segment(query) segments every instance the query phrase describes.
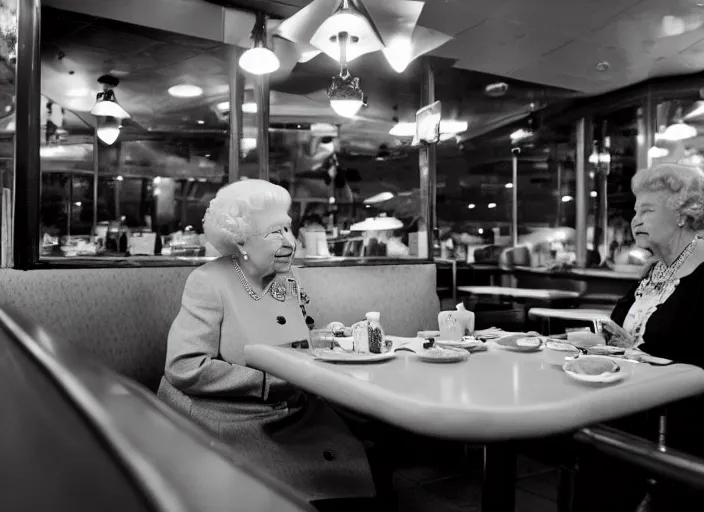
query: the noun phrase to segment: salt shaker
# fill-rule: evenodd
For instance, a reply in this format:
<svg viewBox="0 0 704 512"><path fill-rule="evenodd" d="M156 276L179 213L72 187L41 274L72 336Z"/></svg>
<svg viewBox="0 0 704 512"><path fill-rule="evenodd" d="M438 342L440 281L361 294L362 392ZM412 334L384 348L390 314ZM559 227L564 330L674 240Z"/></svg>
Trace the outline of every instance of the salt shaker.
<svg viewBox="0 0 704 512"><path fill-rule="evenodd" d="M386 339L383 329L380 322L380 312L368 312L366 315L366 320L368 332L369 344L369 352L379 354L389 352L391 349L391 341Z"/></svg>

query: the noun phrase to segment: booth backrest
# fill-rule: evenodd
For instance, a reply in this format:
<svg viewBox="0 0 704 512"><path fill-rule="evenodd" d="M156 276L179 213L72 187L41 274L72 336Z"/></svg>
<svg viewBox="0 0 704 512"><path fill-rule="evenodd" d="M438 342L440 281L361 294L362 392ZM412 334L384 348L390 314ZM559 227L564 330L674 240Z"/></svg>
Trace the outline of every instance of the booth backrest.
<svg viewBox="0 0 704 512"><path fill-rule="evenodd" d="M167 337L169 328L178 311L186 278L193 269L188 267L161 267L155 268L67 269L26 271L0 270L0 304L9 304L30 316L70 343L83 348L112 369L155 390L163 373ZM307 311L320 327L334 320L349 324L361 319L367 311L381 311L383 325L388 333L409 337L422 329L436 329L439 303L436 293L436 270L434 264L414 264L346 267L311 267L299 269L303 285L312 299Z"/></svg>

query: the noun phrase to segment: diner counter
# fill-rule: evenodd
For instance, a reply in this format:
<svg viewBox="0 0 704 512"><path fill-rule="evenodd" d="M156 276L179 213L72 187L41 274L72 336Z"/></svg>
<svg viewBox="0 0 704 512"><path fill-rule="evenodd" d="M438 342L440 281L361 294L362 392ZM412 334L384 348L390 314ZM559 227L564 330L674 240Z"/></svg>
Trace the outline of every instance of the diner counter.
<svg viewBox="0 0 704 512"><path fill-rule="evenodd" d="M376 364L332 364L316 360L309 351L259 345L245 347L247 365L275 375L307 391L360 413L417 433L435 437L474 442L502 441L520 438L532 438L571 432L586 426L649 409L704 392L704 369L680 364L661 367L624 362L621 369L628 375L620 383L609 385L590 385L572 380L560 367L550 363L544 353L517 353L505 351L490 343L489 351L471 354L465 362L446 364L431 364L420 361L414 354L398 351L396 359Z"/></svg>
<svg viewBox="0 0 704 512"><path fill-rule="evenodd" d="M594 268L574 268L567 270L548 270L547 268L537 267L515 266L512 270L517 273L527 273L558 278L570 278L579 280L604 279L635 281L640 280L641 274L636 272L625 272L608 269Z"/></svg>

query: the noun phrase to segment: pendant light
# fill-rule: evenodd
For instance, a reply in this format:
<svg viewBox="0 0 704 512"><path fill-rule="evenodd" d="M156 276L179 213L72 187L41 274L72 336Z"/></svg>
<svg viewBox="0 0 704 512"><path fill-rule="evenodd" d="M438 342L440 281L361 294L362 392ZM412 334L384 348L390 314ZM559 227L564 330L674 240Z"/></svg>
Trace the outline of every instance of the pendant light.
<svg viewBox="0 0 704 512"><path fill-rule="evenodd" d="M96 133L98 138L104 143L108 145L112 145L116 141L119 136L121 127L119 120L114 117L98 118L98 125Z"/></svg>
<svg viewBox="0 0 704 512"><path fill-rule="evenodd" d="M113 90L119 83L119 79L110 75L104 75L98 78L98 82L103 86L103 91L98 93L96 97L96 102L90 113L96 116L107 116L119 119L130 118L130 114L118 104Z"/></svg>
<svg viewBox="0 0 704 512"><path fill-rule="evenodd" d="M256 75L262 75L272 73L279 69L280 65L278 57L267 47L266 18L263 13L258 12L251 36L253 43L252 47L248 50L240 57L239 62L240 67L247 72Z"/></svg>
<svg viewBox="0 0 704 512"><path fill-rule="evenodd" d="M697 136L698 132L694 126L687 124L683 121L682 110L682 106L678 107L675 115L673 124L670 124L660 136L661 139L674 142L689 139Z"/></svg>
<svg viewBox="0 0 704 512"><path fill-rule="evenodd" d="M350 36L347 32L340 32L337 37L340 51L339 59L341 68L339 75L332 78L332 82L328 90L328 95L331 106L336 113L340 116L350 118L354 117L365 102L364 94L359 85L359 78L352 77L347 68L347 59L346 54L347 46L347 42Z"/></svg>
<svg viewBox="0 0 704 512"><path fill-rule="evenodd" d="M345 58L346 62L350 62L362 55L383 49L385 45L379 32L373 22L369 13L361 0L339 0L331 16L326 19L317 29L310 40L310 44L317 48L342 64L340 57L344 45ZM344 40L338 37L340 33L346 33L350 36Z"/></svg>

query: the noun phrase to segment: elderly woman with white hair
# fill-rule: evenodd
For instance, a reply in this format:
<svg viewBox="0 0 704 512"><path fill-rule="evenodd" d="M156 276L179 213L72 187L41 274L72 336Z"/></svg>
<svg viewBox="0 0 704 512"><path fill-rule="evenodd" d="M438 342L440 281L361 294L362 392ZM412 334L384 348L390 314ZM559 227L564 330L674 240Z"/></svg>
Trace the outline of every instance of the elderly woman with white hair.
<svg viewBox="0 0 704 512"><path fill-rule="evenodd" d="M704 367L704 346L701 342L702 316L704 309L704 242L699 235L704 227L704 173L699 167L666 163L662 163L637 173L632 180L632 190L636 197L635 214L631 222L631 228L638 246L651 252L655 260L646 271L643 278L616 304L611 316L612 321L603 326L609 344L641 351L677 362ZM684 486L675 487L659 485L653 489L647 486L645 477L626 464L594 454L585 454L580 465L581 469L575 499L575 511L635 511L639 504L644 511L676 511L702 510L702 496ZM701 396L668 406L667 445L700 456L704 456L704 413ZM655 441L658 435L659 415L650 411L614 422L612 426Z"/></svg>
<svg viewBox="0 0 704 512"><path fill-rule="evenodd" d="M244 347L249 344L285 345L309 340L305 306L307 299L298 277L291 267L296 244L290 228L290 195L284 188L261 180L245 180L223 187L211 202L204 219L204 229L207 239L222 254L219 258L196 269L188 277L183 294L181 308L169 332L165 371L158 393L159 397L211 431L233 447L248 463L260 467L301 494L321 509L332 504L335 510L344 510L344 502L337 499L374 497L374 487L364 447L351 433L343 420L326 404L273 376L246 366Z"/></svg>

